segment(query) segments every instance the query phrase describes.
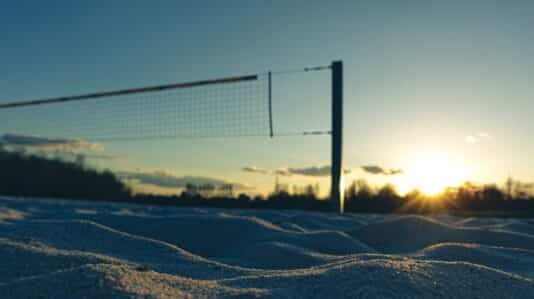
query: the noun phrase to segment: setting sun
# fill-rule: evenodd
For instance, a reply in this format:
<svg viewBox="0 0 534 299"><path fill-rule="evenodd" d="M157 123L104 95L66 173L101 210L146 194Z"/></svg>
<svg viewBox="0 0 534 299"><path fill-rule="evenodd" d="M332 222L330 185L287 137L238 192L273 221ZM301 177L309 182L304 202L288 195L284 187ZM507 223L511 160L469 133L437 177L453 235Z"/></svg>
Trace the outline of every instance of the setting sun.
<svg viewBox="0 0 534 299"><path fill-rule="evenodd" d="M443 191L446 187L457 186L464 182L469 177L469 169L462 163L442 155L422 155L410 162L406 168L405 173L397 179L396 183L400 192L404 194L412 190L417 189L428 195L433 195Z"/></svg>

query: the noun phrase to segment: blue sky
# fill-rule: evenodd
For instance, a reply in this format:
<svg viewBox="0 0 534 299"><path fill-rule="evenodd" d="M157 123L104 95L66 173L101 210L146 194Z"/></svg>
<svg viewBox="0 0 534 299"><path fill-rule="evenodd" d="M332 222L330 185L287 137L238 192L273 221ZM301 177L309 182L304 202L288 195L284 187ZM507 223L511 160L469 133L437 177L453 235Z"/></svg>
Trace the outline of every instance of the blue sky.
<svg viewBox="0 0 534 299"><path fill-rule="evenodd" d="M435 157L469 169L466 179L483 182L500 181L509 174L523 180L533 180L534 159L529 153L533 152L534 144L529 137L534 128L532 121L533 52L534 3L523 1L199 1L192 3L174 1L92 1L84 3L68 1L5 1L0 10L0 62L3 72L0 82L0 102L202 79L328 64L333 60L342 59L345 65L345 166L354 170L350 178L364 177L373 182L380 183L398 178L368 174L360 170L361 165L378 165L385 168L402 168L408 171L420 157ZM108 165L103 161L96 162L99 166L120 169L164 169L177 175L201 175L242 182L265 189L272 185L274 178L268 175L245 173L240 169L246 165L269 169L321 166L329 163L329 140L325 137L274 138L158 141L153 142L106 144L107 152L128 157L128 162ZM311 74L291 82L275 78L275 124L277 128L296 127L303 129L329 126L328 74ZM326 190L327 179L292 177L288 182L321 182ZM428 167L429 176L441 171ZM32 120L23 119L27 126Z"/></svg>

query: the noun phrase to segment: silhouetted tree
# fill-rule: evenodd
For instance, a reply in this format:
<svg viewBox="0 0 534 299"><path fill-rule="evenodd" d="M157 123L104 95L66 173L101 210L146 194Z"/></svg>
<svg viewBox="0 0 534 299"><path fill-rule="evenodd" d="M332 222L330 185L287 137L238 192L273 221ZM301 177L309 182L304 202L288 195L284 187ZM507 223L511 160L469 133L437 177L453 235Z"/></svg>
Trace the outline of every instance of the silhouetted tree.
<svg viewBox="0 0 534 299"><path fill-rule="evenodd" d="M512 198L512 192L514 184L514 182L511 176L508 176L508 177L505 184L506 186L506 195L508 200L511 200Z"/></svg>
<svg viewBox="0 0 534 299"><path fill-rule="evenodd" d="M24 151L18 150L13 152L2 149L0 153L0 194L14 196L54 197L71 198L98 199L107 199L124 200L131 196L129 188L109 171L100 172L95 170L86 169L75 163L58 160L54 160L30 154Z"/></svg>
<svg viewBox="0 0 534 299"><path fill-rule="evenodd" d="M505 195L495 184L492 184L488 185L484 185L480 191L479 190L479 194L478 198L480 199L489 200L501 200L505 199Z"/></svg>
<svg viewBox="0 0 534 299"><path fill-rule="evenodd" d="M414 189L406 194L405 197L408 200L420 200L426 197L425 196L419 189Z"/></svg>
<svg viewBox="0 0 534 299"><path fill-rule="evenodd" d="M398 197L398 193L395 187L391 184L387 184L383 186L378 190L377 195L379 198L388 199Z"/></svg>

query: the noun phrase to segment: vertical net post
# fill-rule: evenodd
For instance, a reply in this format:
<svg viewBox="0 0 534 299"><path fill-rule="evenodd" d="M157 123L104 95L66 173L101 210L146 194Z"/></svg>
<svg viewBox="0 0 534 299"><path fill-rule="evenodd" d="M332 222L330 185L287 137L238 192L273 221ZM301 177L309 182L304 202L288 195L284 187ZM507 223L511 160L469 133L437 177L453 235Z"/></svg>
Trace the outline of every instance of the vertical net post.
<svg viewBox="0 0 534 299"><path fill-rule="evenodd" d="M274 137L273 126L272 107L272 73L270 70L268 73L268 105L269 121L270 137L272 138Z"/></svg>
<svg viewBox="0 0 534 299"><path fill-rule="evenodd" d="M342 61L334 61L332 64L332 155L331 178L331 200L333 204L340 213L344 213L344 203L342 186L342 141L343 119L343 65Z"/></svg>

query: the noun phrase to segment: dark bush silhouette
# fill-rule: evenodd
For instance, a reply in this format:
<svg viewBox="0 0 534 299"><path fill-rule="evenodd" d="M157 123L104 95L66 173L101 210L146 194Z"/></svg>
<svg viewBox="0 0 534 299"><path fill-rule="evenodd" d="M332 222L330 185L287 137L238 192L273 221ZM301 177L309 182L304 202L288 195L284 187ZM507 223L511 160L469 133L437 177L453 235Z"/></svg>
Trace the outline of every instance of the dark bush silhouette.
<svg viewBox="0 0 534 299"><path fill-rule="evenodd" d="M6 151L0 148L0 195L25 197L30 196L62 198L89 199L101 200L105 199L124 200L128 199L131 193L128 187L108 171L99 172L95 170L87 169L76 163L50 159L34 155L27 155L23 153Z"/></svg>

